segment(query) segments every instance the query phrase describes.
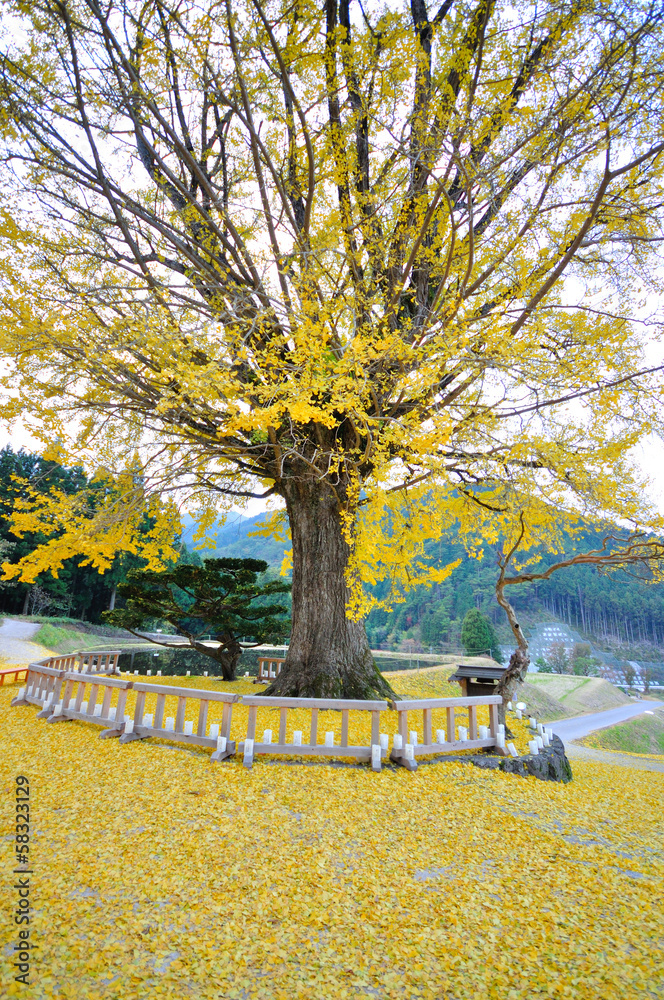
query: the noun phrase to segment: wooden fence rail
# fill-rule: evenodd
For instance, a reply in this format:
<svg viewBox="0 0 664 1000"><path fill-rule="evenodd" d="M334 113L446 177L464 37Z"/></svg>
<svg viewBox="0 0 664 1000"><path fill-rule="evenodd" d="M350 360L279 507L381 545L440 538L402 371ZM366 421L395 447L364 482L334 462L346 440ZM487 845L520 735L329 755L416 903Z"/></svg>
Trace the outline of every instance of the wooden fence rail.
<svg viewBox="0 0 664 1000"><path fill-rule="evenodd" d="M49 657L37 662L38 664L59 670L67 671L71 671L79 669L79 658L80 654L76 653L61 655Z"/></svg>
<svg viewBox="0 0 664 1000"><path fill-rule="evenodd" d="M121 736L125 727L125 708L128 693L133 684L120 678L106 676L99 674L85 674L79 671L65 672L61 700L50 705L50 712L46 721L52 723L76 720L87 722L106 727L100 734L100 738L117 737ZM113 692L118 691L117 705L112 706Z"/></svg>
<svg viewBox="0 0 664 1000"><path fill-rule="evenodd" d="M259 657L258 664L258 674L256 682L266 683L278 676L281 671L285 658L269 657Z"/></svg>
<svg viewBox="0 0 664 1000"><path fill-rule="evenodd" d="M193 688L184 688L138 682L133 682L131 686L136 693L136 702L133 719L125 727L119 742L123 743L154 737L213 748L212 760L218 761L235 754L235 742L230 739L232 716L232 706L239 701L240 695ZM223 703L221 724L211 724L207 733L207 716L211 702ZM167 697L177 697L177 713L170 722L164 716ZM187 702L199 702L197 720L186 720ZM156 695L156 710L150 714L144 713L147 695Z"/></svg>
<svg viewBox="0 0 664 1000"><path fill-rule="evenodd" d="M369 762L377 772L388 753L388 735L380 733L380 714L388 709L387 701L375 701L266 697L150 683L106 675L117 670L119 650L54 657L28 665L25 684L10 705L37 705L40 709L38 716L52 723L77 719L105 727L101 737L118 736L121 743L153 737L212 748L212 760L222 760L239 751L250 769L257 754L305 756L350 757ZM391 760L411 770L417 769L417 757L473 749L493 749L504 756L505 739L498 724L499 695L424 699L393 702L398 715L398 731L394 736ZM368 744L349 745L349 712L371 712L371 736ZM341 714L341 734L339 743L330 731L322 744L318 738L319 711L335 711ZM273 742L271 729L256 741L258 708L279 710L278 735ZM237 745L231 738L232 706L238 703L248 707L246 735ZM310 714L308 734L295 731L287 743L288 710L306 709ZM207 726L210 703L222 703L222 721ZM422 712L421 743L419 730L409 730L409 712ZM433 730L433 711L444 710L446 728ZM166 698L178 699L174 716L164 719ZM488 707L489 726L478 726L478 708ZM124 714L129 691L136 695L133 717ZM467 709L468 727L457 726L456 709ZM155 712L145 713L147 696L156 696ZM196 718L187 720L187 706L193 702ZM284 663L266 658L261 663ZM111 705L116 692L117 704Z"/></svg>
<svg viewBox="0 0 664 1000"><path fill-rule="evenodd" d="M411 771L417 768L417 757L431 754L471 749L494 748L504 754L498 727L498 706L502 700L499 695L471 697L411 700L394 702L394 707L398 713L398 733L390 758ZM419 733L408 729L408 712L423 711L423 742L419 743ZM436 709L444 709L446 714L446 728L437 730L434 741L432 729L432 712ZM485 734L480 734L477 719L477 709L481 706L489 706L489 725ZM457 734L455 711L457 708L468 708L468 728Z"/></svg>
<svg viewBox="0 0 664 1000"><path fill-rule="evenodd" d="M46 717L50 712L49 705L59 700L61 685L65 675L65 671L52 668L41 663L33 663L28 665L25 686L19 690L18 695L9 703L13 707L24 705L36 705L42 709L37 718Z"/></svg>
<svg viewBox="0 0 664 1000"><path fill-rule="evenodd" d="M42 710L37 717L46 719L51 713L51 706L59 701L62 683L67 672L84 673L88 675L106 675L118 672L119 649L110 651L73 653L48 657L22 668L26 672L25 685L11 702L11 706L26 705L30 704L39 706Z"/></svg>
<svg viewBox="0 0 664 1000"><path fill-rule="evenodd" d="M66 654L50 656L24 667L18 668L22 671L36 667L44 667L61 671L79 671L83 673L100 674L119 674L118 661L121 651L117 650L98 652L77 652Z"/></svg>
<svg viewBox="0 0 664 1000"><path fill-rule="evenodd" d="M73 668L88 673L119 674L118 662L121 650L112 650L110 651L90 651L77 654L79 662L79 665Z"/></svg>
<svg viewBox="0 0 664 1000"><path fill-rule="evenodd" d="M284 754L302 756L350 756L362 761L371 760L373 769L379 771L381 767L381 760L387 755L387 740L380 741L380 713L388 709L387 701L366 701L271 697L242 695L242 704L249 707L246 738L239 744L239 750L244 756L244 766L251 768L255 754ZM362 746L348 746L348 724L350 711L369 711L372 717L371 744ZM332 742L318 744L318 712L332 710L341 712L341 737L339 745ZM302 733L299 734L299 742L286 743L288 709L309 709L311 713L308 744L302 741ZM279 732L277 742L255 740L258 708L279 709Z"/></svg>

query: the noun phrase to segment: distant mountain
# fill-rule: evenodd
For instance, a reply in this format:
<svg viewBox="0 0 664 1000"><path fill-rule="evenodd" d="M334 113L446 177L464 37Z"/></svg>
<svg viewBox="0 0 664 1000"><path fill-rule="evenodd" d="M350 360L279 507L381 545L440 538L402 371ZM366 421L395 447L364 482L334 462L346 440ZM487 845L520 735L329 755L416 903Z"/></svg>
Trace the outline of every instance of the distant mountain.
<svg viewBox="0 0 664 1000"><path fill-rule="evenodd" d="M214 547L197 549L193 540L195 525L194 519L188 514L184 514L182 540L189 550L196 550L202 558L217 557L252 558L265 560L269 565L279 569L285 553L290 547L289 543L278 542L273 539L261 536L249 538L249 533L256 530L266 517L266 512L250 517L246 517L240 514L230 514L225 524L216 524L209 533L214 540Z"/></svg>
<svg viewBox="0 0 664 1000"><path fill-rule="evenodd" d="M561 572L535 586L521 585L510 589L510 595L528 635L539 638L537 627L542 623L560 621L586 641L594 641L605 649L601 660L614 665L620 660L661 662L664 651L664 583L647 585L622 572L602 576L591 566L576 566ZM461 623L467 609L478 607L491 618L498 630L500 642L508 649L513 640L504 615L495 600L496 560L494 551L487 551L481 559L470 559L460 544L448 538L426 544L426 557L433 566L443 566L460 557L462 563L449 579L440 584L414 587L391 612L377 608L369 614L366 623L372 648L399 649L406 643L424 649L442 649L459 645ZM290 544L263 537L249 537L266 516L263 512L254 516L230 515L227 523L212 530L216 546L199 554L263 559L277 571ZM571 551L596 548L601 544L601 533L589 529L586 536L569 545ZM185 516L184 541L189 549L193 548L193 519ZM390 581L381 581L372 589L379 599L387 595ZM542 568L554 560L551 555L542 552Z"/></svg>

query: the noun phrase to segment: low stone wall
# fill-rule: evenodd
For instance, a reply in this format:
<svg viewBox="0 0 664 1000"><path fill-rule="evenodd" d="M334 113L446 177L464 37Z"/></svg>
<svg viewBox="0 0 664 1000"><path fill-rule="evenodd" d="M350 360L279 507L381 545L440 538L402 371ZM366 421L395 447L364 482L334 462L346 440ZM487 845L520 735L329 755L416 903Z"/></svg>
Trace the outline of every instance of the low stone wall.
<svg viewBox="0 0 664 1000"><path fill-rule="evenodd" d="M499 756L489 753L461 756L447 756L429 760L419 759L420 766L445 761L454 761L462 763L468 763L485 770L497 770L525 777L534 776L540 780L567 783L573 779L571 766L562 741L555 733L550 747L541 749L537 755L526 755L516 758Z"/></svg>

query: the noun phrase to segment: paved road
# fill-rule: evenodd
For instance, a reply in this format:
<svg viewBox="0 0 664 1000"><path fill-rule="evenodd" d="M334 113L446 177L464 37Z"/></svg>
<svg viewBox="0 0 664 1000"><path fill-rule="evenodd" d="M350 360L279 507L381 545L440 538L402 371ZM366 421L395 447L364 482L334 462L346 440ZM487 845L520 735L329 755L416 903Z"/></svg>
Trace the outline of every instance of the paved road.
<svg viewBox="0 0 664 1000"><path fill-rule="evenodd" d="M52 654L49 650L38 644L29 641L40 628L39 624L8 619L4 619L0 628L0 657L4 658L8 664L21 664L40 659Z"/></svg>
<svg viewBox="0 0 664 1000"><path fill-rule="evenodd" d="M627 720L642 714L646 711L664 711L663 702L643 700L593 714L555 721L550 724L553 731L565 742L566 752L570 760L585 760L599 763L650 771L664 772L664 763L655 758L651 759L626 755L617 752L595 749L576 744L571 741L581 739L590 733Z"/></svg>
<svg viewBox="0 0 664 1000"><path fill-rule="evenodd" d="M597 713L559 720L548 724L566 745L569 741L581 739L590 733L616 724L641 714L646 710L651 711L664 710L663 702L644 700L646 699Z"/></svg>

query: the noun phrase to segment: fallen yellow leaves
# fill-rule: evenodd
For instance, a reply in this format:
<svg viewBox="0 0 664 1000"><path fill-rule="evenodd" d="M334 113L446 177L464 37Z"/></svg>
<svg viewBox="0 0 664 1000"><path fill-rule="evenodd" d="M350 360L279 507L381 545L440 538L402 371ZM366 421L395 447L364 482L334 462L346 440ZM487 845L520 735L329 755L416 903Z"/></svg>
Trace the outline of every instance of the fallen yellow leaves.
<svg viewBox="0 0 664 1000"><path fill-rule="evenodd" d="M660 956L654 945L664 933L661 901L664 775L621 769L577 762L574 783L564 786L447 763L375 774L367 767L257 763L249 773L237 759L212 766L207 751L148 740L120 746L117 740L98 740L96 728L78 723L46 725L31 707L9 709L15 685L0 691L0 719L4 834L13 837L13 780L20 772L31 779L34 937L40 948L29 987L17 987L26 999L146 1000L159 997L204 1000L352 1000L369 997L433 1000L501 1000L537 997L615 1000L659 995L664 985ZM2 992L13 996L11 953L16 930L7 918L2 923ZM192 686L217 686L207 678L190 678ZM4 864L13 867L8 843Z"/></svg>

